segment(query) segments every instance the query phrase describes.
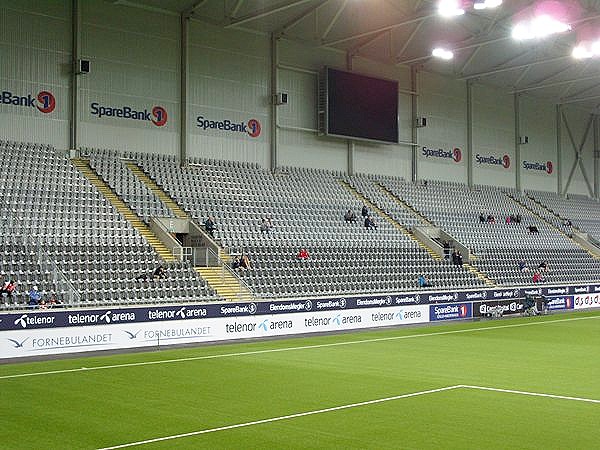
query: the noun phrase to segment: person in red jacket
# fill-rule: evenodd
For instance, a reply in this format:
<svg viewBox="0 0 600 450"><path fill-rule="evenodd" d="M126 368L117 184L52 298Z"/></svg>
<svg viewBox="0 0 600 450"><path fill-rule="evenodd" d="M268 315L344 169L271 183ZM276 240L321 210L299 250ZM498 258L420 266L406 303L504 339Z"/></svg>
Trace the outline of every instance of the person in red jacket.
<svg viewBox="0 0 600 450"><path fill-rule="evenodd" d="M305 260L309 258L309 254L307 250L305 248L301 248L297 255L297 258L301 260Z"/></svg>
<svg viewBox="0 0 600 450"><path fill-rule="evenodd" d="M533 283L537 283L542 281L542 277L540 272L536 270L533 276L533 280L532 278Z"/></svg>

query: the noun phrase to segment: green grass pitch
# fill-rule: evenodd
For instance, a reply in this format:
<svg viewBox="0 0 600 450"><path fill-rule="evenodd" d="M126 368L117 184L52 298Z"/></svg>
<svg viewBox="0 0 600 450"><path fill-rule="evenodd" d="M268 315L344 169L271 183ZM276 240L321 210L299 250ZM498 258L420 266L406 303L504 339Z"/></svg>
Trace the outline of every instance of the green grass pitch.
<svg viewBox="0 0 600 450"><path fill-rule="evenodd" d="M330 335L50 361L0 365L0 391L2 395L0 449L97 449L150 440L130 448L157 449L235 449L310 449L413 449L434 448L471 449L575 449L600 448L600 403L586 400L600 400L600 311L542 317L455 323L414 328L403 328ZM177 437L173 436L239 424L248 425ZM464 385L497 388L521 393L459 387ZM525 394L536 393L579 398L581 400ZM379 403L359 404L379 399L388 399ZM393 399L389 398L414 393L418 395ZM449 389L424 394L424 390ZM281 418L307 412L312 414ZM349 407L324 411L345 405ZM268 419L273 421L248 424Z"/></svg>

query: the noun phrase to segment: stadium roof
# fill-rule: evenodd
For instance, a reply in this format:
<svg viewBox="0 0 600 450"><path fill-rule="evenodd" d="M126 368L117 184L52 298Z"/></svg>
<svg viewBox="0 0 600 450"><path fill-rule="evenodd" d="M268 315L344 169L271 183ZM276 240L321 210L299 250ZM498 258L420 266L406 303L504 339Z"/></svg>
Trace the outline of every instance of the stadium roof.
<svg viewBox="0 0 600 450"><path fill-rule="evenodd" d="M572 50L580 41L600 38L600 0L505 0L498 8L478 10L473 8L473 0L461 0L466 6L464 15L446 18L439 15L437 0L110 0L115 4L152 10L169 14L189 13L194 18L224 27L279 34L307 45L328 48L391 64L422 66L425 70L439 73L463 80L470 79L501 87L509 92L521 92L547 98L557 103L576 104L598 111L600 102L600 57L578 60L572 57ZM555 11L571 26L571 30L541 39L517 41L511 35L514 24L546 8ZM431 57L432 48L439 45L454 52L453 60L445 61Z"/></svg>

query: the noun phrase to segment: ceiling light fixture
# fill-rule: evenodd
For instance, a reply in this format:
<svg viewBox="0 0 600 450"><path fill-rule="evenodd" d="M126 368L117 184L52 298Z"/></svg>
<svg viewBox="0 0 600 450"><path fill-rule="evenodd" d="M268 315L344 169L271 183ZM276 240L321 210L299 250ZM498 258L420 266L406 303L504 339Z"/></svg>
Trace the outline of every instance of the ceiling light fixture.
<svg viewBox="0 0 600 450"><path fill-rule="evenodd" d="M462 2L459 0L439 0L438 5L438 12L441 16L446 17L451 17L460 15L464 15L465 11L462 7Z"/></svg>
<svg viewBox="0 0 600 450"><path fill-rule="evenodd" d="M596 40L598 41L593 42L587 41L581 42L574 48L572 52L572 56L576 59L588 59L594 57L600 56L600 39Z"/></svg>
<svg viewBox="0 0 600 450"><path fill-rule="evenodd" d="M502 0L476 0L473 5L473 8L477 10L490 9L495 8L501 5L502 4Z"/></svg>
<svg viewBox="0 0 600 450"><path fill-rule="evenodd" d="M565 32L571 30L571 26L568 24L555 19L548 15L541 15L533 18L529 21L524 21L517 24L512 31L512 37L517 40L523 40L540 39L550 35Z"/></svg>
<svg viewBox="0 0 600 450"><path fill-rule="evenodd" d="M432 56L445 60L449 60L453 58L454 55L452 51L444 49L440 47L437 47L432 50Z"/></svg>

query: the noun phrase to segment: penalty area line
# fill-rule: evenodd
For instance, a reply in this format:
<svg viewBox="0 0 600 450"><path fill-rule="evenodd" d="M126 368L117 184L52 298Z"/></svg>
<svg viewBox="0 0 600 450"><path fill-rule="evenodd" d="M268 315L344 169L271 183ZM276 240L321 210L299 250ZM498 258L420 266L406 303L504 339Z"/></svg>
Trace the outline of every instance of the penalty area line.
<svg viewBox="0 0 600 450"><path fill-rule="evenodd" d="M454 385L440 388L421 391L361 402L354 403L298 413L264 419L242 423L212 428L190 432L137 441L98 449L99 450L113 450L172 440L240 428L298 418L313 415L348 409L397 400L437 393L445 391L463 389L487 391L528 396L583 402L589 403L600 404L600 400L587 398L535 392L470 385Z"/></svg>
<svg viewBox="0 0 600 450"><path fill-rule="evenodd" d="M455 330L413 334L366 339L307 345L228 353L159 360L86 367L14 374L0 376L0 380L68 373L85 372L100 370L145 366L226 358L292 351L315 349L369 343L392 341L417 338L460 334L490 330L506 329L584 320L600 319L600 315L576 317L561 319L492 326L466 328Z"/></svg>
<svg viewBox="0 0 600 450"><path fill-rule="evenodd" d="M332 407L287 415L270 418L248 422L196 431L127 443L98 449L99 450L112 450L171 440L222 431L274 422L319 414L387 402L407 398L414 397L462 388L462 384L434 389L421 391L372 400L354 403Z"/></svg>

